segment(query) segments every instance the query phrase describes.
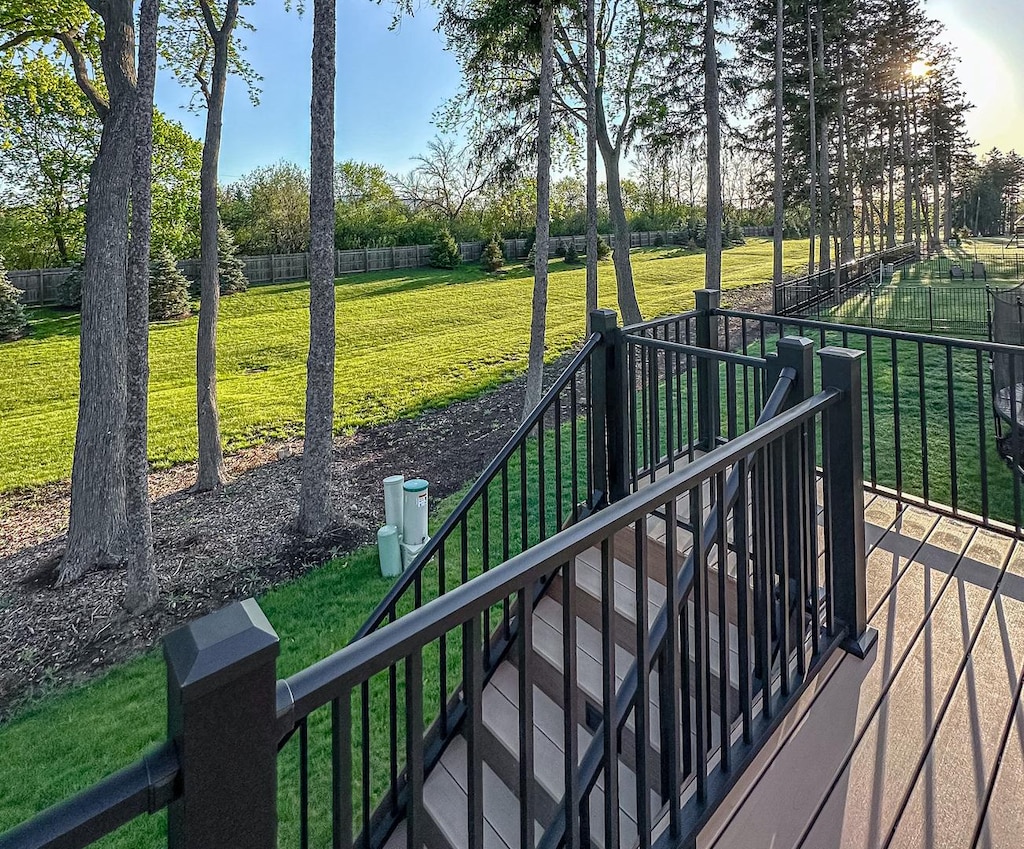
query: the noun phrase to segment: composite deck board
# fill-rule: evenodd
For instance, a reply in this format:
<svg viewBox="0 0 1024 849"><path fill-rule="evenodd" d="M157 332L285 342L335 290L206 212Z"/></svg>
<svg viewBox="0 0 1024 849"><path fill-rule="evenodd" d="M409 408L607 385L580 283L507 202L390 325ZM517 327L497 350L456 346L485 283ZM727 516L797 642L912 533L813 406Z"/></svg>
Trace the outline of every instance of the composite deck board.
<svg viewBox="0 0 1024 849"><path fill-rule="evenodd" d="M917 508L896 509L891 499L879 496L867 506L868 539L878 538L868 557L868 603L880 639L865 661L839 654L799 701L700 836L698 846L847 847L971 847L975 831L981 831L977 846L1016 846L1024 840L1024 711L1018 698L1024 660L1024 546L1008 535L979 528Z"/></svg>
<svg viewBox="0 0 1024 849"><path fill-rule="evenodd" d="M928 548L923 539L915 547L907 546L906 529L887 533L872 552L867 581L881 601L870 620L880 637L865 661L843 655L811 697L803 699L793 708L789 732L777 733L766 748L774 750L763 771L746 775L749 782L734 805L727 805L718 825L720 834L705 828L703 845L747 847L752 833L763 834L765 846L794 847L849 753L858 729L869 720L877 701L922 630L932 608L947 587L947 579L968 542L972 532L956 522L962 533L956 545L951 531L938 538L952 549ZM945 561L941 567L917 559L927 549L933 560L940 550ZM893 572L898 576L894 588L889 580ZM913 557L909 563L897 562Z"/></svg>
<svg viewBox="0 0 1024 849"><path fill-rule="evenodd" d="M1024 602L1001 593L989 610L929 747L924 753L916 781L897 820L889 845L893 847L942 846L969 845L984 808L984 799L989 776L996 766L1002 733L1007 717L1012 713L1019 675L1024 661ZM1024 548L1018 543L1009 561L1006 574L1020 576L1024 570Z"/></svg>

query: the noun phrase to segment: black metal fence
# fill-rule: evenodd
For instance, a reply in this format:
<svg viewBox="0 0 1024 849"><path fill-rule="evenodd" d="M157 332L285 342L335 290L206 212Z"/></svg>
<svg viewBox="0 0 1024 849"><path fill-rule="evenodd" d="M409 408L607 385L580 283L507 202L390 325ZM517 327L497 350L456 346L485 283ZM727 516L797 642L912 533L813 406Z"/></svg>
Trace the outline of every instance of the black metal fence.
<svg viewBox="0 0 1024 849"><path fill-rule="evenodd" d="M916 245L909 243L868 255L854 261L836 266L796 280L786 281L773 288L773 312L778 315L803 315L820 312L825 304L837 305L842 303L848 290L882 278L887 266L900 267L913 261L917 257Z"/></svg>
<svg viewBox="0 0 1024 849"><path fill-rule="evenodd" d="M1021 476L1011 470L1020 464L1020 457L1006 457L1000 451L998 415L994 405L991 361L998 355L1019 359L1024 349L1010 345L791 317L776 317L720 309L727 346L739 347L741 332L754 342L744 347L756 353L767 351L773 340L792 333L811 337L819 346L836 345L865 352L863 401L866 417L864 436L864 478L869 489L901 500L1020 535L1023 521Z"/></svg>
<svg viewBox="0 0 1024 849"><path fill-rule="evenodd" d="M818 300L802 313L802 317L842 322L848 324L928 334L936 333L987 339L989 335L990 319L989 291L986 287L920 286L911 285L881 286L866 281L842 292Z"/></svg>

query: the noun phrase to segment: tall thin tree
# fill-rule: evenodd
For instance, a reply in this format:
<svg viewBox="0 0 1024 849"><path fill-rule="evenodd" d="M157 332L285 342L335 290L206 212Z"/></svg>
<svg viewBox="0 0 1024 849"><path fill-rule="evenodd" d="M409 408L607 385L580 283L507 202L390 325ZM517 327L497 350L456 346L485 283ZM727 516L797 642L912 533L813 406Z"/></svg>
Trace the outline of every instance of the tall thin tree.
<svg viewBox="0 0 1024 849"><path fill-rule="evenodd" d="M774 87L774 175L773 192L774 214L773 245L773 279L775 287L782 283L783 269L783 233L785 221L783 171L784 141L784 41L785 31L784 0L776 0L774 55L775 82Z"/></svg>
<svg viewBox="0 0 1024 849"><path fill-rule="evenodd" d="M551 134L553 85L553 23L554 13L549 0L541 0L539 9L540 50L537 156L537 201L535 255L535 268L526 392L524 401L523 418L527 418L541 400L543 389L543 367L544 363L550 233Z"/></svg>
<svg viewBox="0 0 1024 849"><path fill-rule="evenodd" d="M319 536L332 524L332 513L330 500L333 435L335 343L334 237L335 231L334 178L336 39L336 0L314 0L312 64L310 197L310 335L307 371L305 430L299 521L300 531L307 537Z"/></svg>
<svg viewBox="0 0 1024 849"><path fill-rule="evenodd" d="M126 439L127 586L125 604L131 612L140 612L152 606L158 595L158 582L154 564L152 516L148 484L149 286L149 266L152 223L153 124L154 94L157 60L157 30L160 0L141 0L139 16L138 72L135 137L132 182L131 236L127 293L127 376Z"/></svg>
<svg viewBox="0 0 1024 849"><path fill-rule="evenodd" d="M707 126L707 209L705 286L709 289L721 289L723 207L721 161L721 116L716 28L717 10L717 0L707 0L704 27L704 95Z"/></svg>
<svg viewBox="0 0 1024 849"><path fill-rule="evenodd" d="M817 191L818 187L817 166L817 126L815 65L813 41L812 13L810 0L807 1L806 10L807 55L809 88L808 109L810 144L809 167L810 172L809 189L809 250L808 275L814 274L816 260L815 251L817 223Z"/></svg>
<svg viewBox="0 0 1024 849"><path fill-rule="evenodd" d="M588 333L591 313L598 308L598 263L597 163L596 45L596 17L595 0L586 0L585 47L586 79L585 88L586 128L586 300Z"/></svg>

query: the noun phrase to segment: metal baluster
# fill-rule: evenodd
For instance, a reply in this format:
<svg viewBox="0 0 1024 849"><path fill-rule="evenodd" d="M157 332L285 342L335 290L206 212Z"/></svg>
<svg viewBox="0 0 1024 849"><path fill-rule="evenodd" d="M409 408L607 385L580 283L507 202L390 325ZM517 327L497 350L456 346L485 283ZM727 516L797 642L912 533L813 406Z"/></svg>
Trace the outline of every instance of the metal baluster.
<svg viewBox="0 0 1024 849"><path fill-rule="evenodd" d="M556 523L556 532L562 528L564 521L564 509L563 476L561 408L562 404L561 392L554 400L554 442L555 490L554 497L556 509L555 519Z"/></svg>
<svg viewBox="0 0 1024 849"><path fill-rule="evenodd" d="M737 463L738 486L736 504L733 515L733 536L736 553L737 618L739 686L739 700L742 718L743 742L749 744L752 740L751 726L752 722L749 643L750 643L748 604L748 594L750 587L748 523L748 512L751 508L748 493L748 480L749 470L747 460L744 456Z"/></svg>
<svg viewBox="0 0 1024 849"><path fill-rule="evenodd" d="M728 514L726 508L725 483L726 479L724 470L717 473L714 478L714 494L711 505L713 510L717 508L718 518L715 539L718 578L717 585L718 630L719 646L718 658L719 672L719 728L721 741L720 756L720 766L724 773L731 771L730 708L730 663L727 596L728 572L728 561L727 532Z"/></svg>
<svg viewBox="0 0 1024 849"><path fill-rule="evenodd" d="M875 406L873 352L875 337L869 334L866 337L867 371L867 390L870 472L870 479L873 484L878 484L875 423Z"/></svg>
<svg viewBox="0 0 1024 849"><path fill-rule="evenodd" d="M545 434L544 415L542 415L537 424L537 452L538 474L538 542L547 538L546 527L546 484L545 451Z"/></svg>
<svg viewBox="0 0 1024 849"><path fill-rule="evenodd" d="M951 505L955 514L959 512L958 452L957 447L955 402L953 384L953 348L949 345L946 349L946 374L949 456Z"/></svg>
<svg viewBox="0 0 1024 849"><path fill-rule="evenodd" d="M987 418L984 387L985 383L982 352L979 348L976 352L976 361L975 365L978 406L977 413L982 509L982 516L989 516L988 476L986 435L987 427Z"/></svg>
<svg viewBox="0 0 1024 849"><path fill-rule="evenodd" d="M699 804L707 802L707 764L710 730L710 718L708 714L710 695L707 677L709 673L709 654L707 641L708 605L706 558L701 537L701 529L703 525L703 512L701 484L689 492L690 506L690 520L693 531L693 584L695 675L694 689L695 701L694 719L696 743L695 764L697 790L696 794Z"/></svg>
<svg viewBox="0 0 1024 849"><path fill-rule="evenodd" d="M677 532L676 502L674 498L665 505L665 608L667 612L667 624L659 671L659 695L662 798L669 802L670 834L675 838L681 834L681 821L678 800L681 783L679 749L680 724L677 710L679 685L678 617L676 613L679 604L676 568ZM646 670L638 665L638 672L646 676ZM681 733L688 734L690 728L684 727Z"/></svg>
<svg viewBox="0 0 1024 849"><path fill-rule="evenodd" d="M307 718L303 717L299 724L299 768L300 844L301 849L308 849L309 843L309 768L308 727Z"/></svg>
<svg viewBox="0 0 1024 849"><path fill-rule="evenodd" d="M528 588L518 591L519 631L518 647L519 689L519 773L518 777L520 808L520 847L530 847L534 846L534 796L533 792L534 772L534 720L532 655L533 651L533 622L532 593Z"/></svg>
<svg viewBox="0 0 1024 849"><path fill-rule="evenodd" d="M352 772L351 695L351 688L346 688L332 702L331 722L332 746L332 849L349 849L352 845L353 803Z"/></svg>
<svg viewBox="0 0 1024 849"><path fill-rule="evenodd" d="M448 636L446 632L439 638L439 666L440 724L442 729L446 734L449 729L448 694ZM438 545L438 580L439 598L444 595L446 588L446 560L445 553L447 537Z"/></svg>
<svg viewBox="0 0 1024 849"><path fill-rule="evenodd" d="M890 350L892 383L892 393L893 411L896 490L899 495L903 494L900 406L898 363L898 346L894 336L891 340Z"/></svg>
<svg viewBox="0 0 1024 849"><path fill-rule="evenodd" d="M627 341L628 379L629 433L629 445L631 484L632 491L636 491L638 487L638 473L640 460L638 454L637 415L636 392L637 370L636 356L637 346Z"/></svg>
<svg viewBox="0 0 1024 849"><path fill-rule="evenodd" d="M529 547L529 520L527 486L527 461L526 444L525 439L519 448L520 473L519 477L520 489L520 521L521 551L526 551Z"/></svg>
<svg viewBox="0 0 1024 849"><path fill-rule="evenodd" d="M422 691L422 649L416 648L405 660L406 765L407 783L409 794L406 820L408 849L422 849L424 842L426 813L423 800L424 774L424 723Z"/></svg>
<svg viewBox="0 0 1024 849"><path fill-rule="evenodd" d="M362 844L365 849L370 849L370 831L372 808L371 796L370 705L370 687L368 679L361 684L361 714L360 718L362 739L361 766L361 790ZM442 697L442 703L446 715L446 700ZM441 691L443 695L446 691L446 686L442 686Z"/></svg>
<svg viewBox="0 0 1024 849"><path fill-rule="evenodd" d="M922 467L922 483L924 502L929 503L929 467L927 425L927 410L925 402L925 387L924 350L923 343L919 341L917 345L918 387L919 392L920 432Z"/></svg>
<svg viewBox="0 0 1024 849"><path fill-rule="evenodd" d="M482 693L483 687L483 639L480 616L476 613L463 626L463 643L466 719L464 728L467 758L466 768L469 821L468 826L470 849L482 849L484 840L483 755Z"/></svg>
<svg viewBox="0 0 1024 849"><path fill-rule="evenodd" d="M569 385L570 395L570 429L571 433L570 452L571 481L570 485L571 493L571 513L574 524L579 518L579 469L578 446L578 412L577 403L576 376L575 374Z"/></svg>
<svg viewBox="0 0 1024 849"><path fill-rule="evenodd" d="M647 566L648 550L647 515L634 524L634 552L636 591L635 615L636 619L636 647L637 684L634 702L634 722L636 761L637 826L639 837L639 849L650 849L651 825L650 794L648 776L648 753L650 737L649 720L650 711L649 694L650 655L648 641L648 585Z"/></svg>
<svg viewBox="0 0 1024 849"><path fill-rule="evenodd" d="M601 608L602 674L603 744L605 770L604 801L605 847L609 849L617 849L619 842L618 818L619 813L618 758L618 737L616 725L612 720L616 695L615 658L615 585L614 565L611 538L606 538L600 543L601 563L602 601Z"/></svg>
<svg viewBox="0 0 1024 849"><path fill-rule="evenodd" d="M665 435L668 469L670 473L675 469L675 429L672 386L674 382L673 371L673 359L676 355L665 352L665 391L666 406L665 413Z"/></svg>
<svg viewBox="0 0 1024 849"><path fill-rule="evenodd" d="M574 558L562 566L562 620L563 654L564 781L565 791L565 846L569 849L581 849L581 829L585 829L589 806L581 804L580 788L576 781L578 761L577 710L577 637L575 616L576 566Z"/></svg>

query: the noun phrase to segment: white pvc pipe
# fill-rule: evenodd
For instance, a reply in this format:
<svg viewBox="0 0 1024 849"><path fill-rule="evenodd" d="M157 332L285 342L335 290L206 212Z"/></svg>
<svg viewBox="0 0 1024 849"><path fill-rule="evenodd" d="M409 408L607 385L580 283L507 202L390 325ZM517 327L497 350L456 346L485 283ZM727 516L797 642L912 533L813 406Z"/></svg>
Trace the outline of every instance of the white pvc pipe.
<svg viewBox="0 0 1024 849"><path fill-rule="evenodd" d="M387 524L378 530L377 535L381 572L384 577L395 577L401 573L403 566L397 528L393 525Z"/></svg>
<svg viewBox="0 0 1024 849"><path fill-rule="evenodd" d="M383 482L385 514L385 524L395 526L399 539L403 536L404 529L403 516L403 485L405 481L404 475L399 474L386 477Z"/></svg>
<svg viewBox="0 0 1024 849"><path fill-rule="evenodd" d="M414 479L404 483L403 488L404 503L403 508L403 543L413 546L425 543L428 537L428 481L420 479Z"/></svg>

